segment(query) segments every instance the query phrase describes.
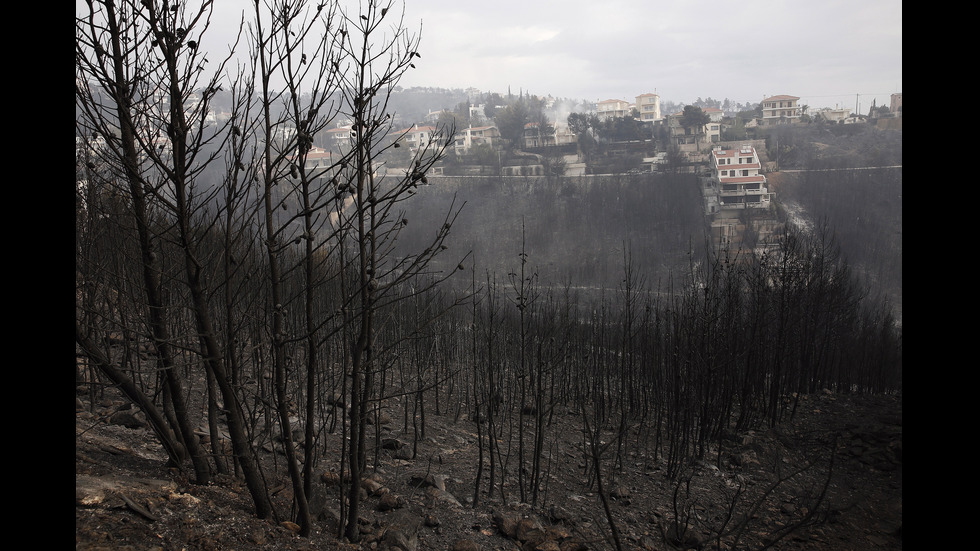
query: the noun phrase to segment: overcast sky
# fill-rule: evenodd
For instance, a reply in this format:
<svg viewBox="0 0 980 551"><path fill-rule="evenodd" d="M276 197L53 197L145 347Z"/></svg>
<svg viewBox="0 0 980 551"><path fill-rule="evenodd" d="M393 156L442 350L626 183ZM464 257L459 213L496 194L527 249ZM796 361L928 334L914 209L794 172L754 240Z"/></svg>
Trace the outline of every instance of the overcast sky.
<svg viewBox="0 0 980 551"><path fill-rule="evenodd" d="M890 94L902 91L902 4L901 0L822 1L774 0L678 0L670 2L651 0L487 0L478 2L454 0L405 0L406 25L420 33L421 43L415 69L404 78L401 85L480 89L486 92L528 91L537 95L580 100L633 99L641 93L658 93L663 101L690 103L700 97L757 103L767 96L782 94L797 96L810 107L848 107L866 113L873 99L887 106ZM241 12L243 0L218 0L215 27L236 18L224 16L225 10ZM344 0L345 5L357 6L357 0Z"/></svg>

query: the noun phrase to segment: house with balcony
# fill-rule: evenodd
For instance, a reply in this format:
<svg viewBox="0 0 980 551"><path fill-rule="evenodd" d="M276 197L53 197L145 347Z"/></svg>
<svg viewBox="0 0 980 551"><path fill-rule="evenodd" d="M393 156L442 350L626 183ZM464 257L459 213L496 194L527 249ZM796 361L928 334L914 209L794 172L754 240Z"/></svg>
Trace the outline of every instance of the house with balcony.
<svg viewBox="0 0 980 551"><path fill-rule="evenodd" d="M705 214L710 220L712 239L717 247L726 248L750 249L757 253L768 249L771 245L771 238L780 225L769 208L773 194L769 192L766 177L760 173L762 166L758 153L752 145L744 144L737 148L729 149L714 146L709 157L709 175L702 179Z"/></svg>
<svg viewBox="0 0 980 551"><path fill-rule="evenodd" d="M635 106L639 113L639 119L644 122L652 122L659 121L663 119L661 112L660 101L659 95L652 93L645 93L635 97Z"/></svg>
<svg viewBox="0 0 980 551"><path fill-rule="evenodd" d="M413 154L421 150L436 150L442 147L438 139L438 129L434 126L425 125L421 126L417 124L410 128L397 131L393 133L393 140L408 147Z"/></svg>
<svg viewBox="0 0 980 551"><path fill-rule="evenodd" d="M484 144L493 147L495 143L499 141L500 137L500 133L497 127L492 125L486 126L470 127L457 131L454 137L454 148L456 152L460 154L467 153L473 146Z"/></svg>
<svg viewBox="0 0 980 551"><path fill-rule="evenodd" d="M468 110L469 120L478 123L482 123L487 122L488 119L485 114L485 104L472 105L470 104Z"/></svg>
<svg viewBox="0 0 980 551"><path fill-rule="evenodd" d="M537 121L525 124L524 131L522 136L524 148L533 148L557 146L576 143L577 137L574 133L569 130L567 124L558 123L548 124L542 129Z"/></svg>
<svg viewBox="0 0 980 551"><path fill-rule="evenodd" d="M713 148L710 158L710 167L714 194L717 198L717 205L720 211L742 209L764 209L770 207L772 196L768 189L766 175L759 173L762 166L755 148L749 145L743 145L736 149Z"/></svg>
<svg viewBox="0 0 980 551"><path fill-rule="evenodd" d="M321 172L325 169L333 166L335 157L331 152L319 147L313 146L306 154L304 168L309 172ZM296 157L290 157L291 161Z"/></svg>
<svg viewBox="0 0 980 551"><path fill-rule="evenodd" d="M800 119L800 108L798 104L800 98L788 95L777 95L766 98L762 100L763 121L763 126L798 123Z"/></svg>
<svg viewBox="0 0 980 551"><path fill-rule="evenodd" d="M667 126L668 136L670 143L677 146L681 151L688 152L693 152L699 150L700 144L708 141L709 131L709 127L713 125L717 126L716 132L720 139L720 123L709 123L698 129L683 126L683 112L678 112L667 116Z"/></svg>
<svg viewBox="0 0 980 551"><path fill-rule="evenodd" d="M325 130L317 134L317 141L326 145L326 147L332 150L345 151L350 149L355 137L351 125L343 125Z"/></svg>
<svg viewBox="0 0 980 551"><path fill-rule="evenodd" d="M530 123L526 123L523 132L523 148L534 148L555 145L554 134L553 135L554 128L546 126L543 129L537 121Z"/></svg>
<svg viewBox="0 0 980 551"><path fill-rule="evenodd" d="M607 120L613 118L619 118L631 115L632 107L630 103L624 100L612 99L597 102L596 111L597 116L602 120Z"/></svg>

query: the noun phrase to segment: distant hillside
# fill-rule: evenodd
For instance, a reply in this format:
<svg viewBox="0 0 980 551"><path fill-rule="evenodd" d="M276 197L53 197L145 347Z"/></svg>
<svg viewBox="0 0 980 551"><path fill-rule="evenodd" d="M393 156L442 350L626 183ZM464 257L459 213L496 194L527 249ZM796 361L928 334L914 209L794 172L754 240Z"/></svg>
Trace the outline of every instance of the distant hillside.
<svg viewBox="0 0 980 551"><path fill-rule="evenodd" d="M647 173L591 178L566 178L558 182L532 177L429 177L430 185L420 187L417 198L404 204L409 222L398 243L398 251L420 251L433 233L441 226L453 200L463 207L447 242L450 247L439 258L438 270L452 270L463 255L473 252L466 269L475 264L479 278L489 271L501 278L518 269L523 237L529 269L537 271L540 283L616 289L623 277L625 249L631 250L634 267L650 288L665 287L670 278L684 277L692 262L704 257L705 225L701 196L693 176L673 176ZM778 208L803 214L812 226L826 222L848 263L867 285L870 294L887 297L900 318L902 299L902 168L871 170L867 167L901 165L901 134L863 125L813 126L777 129L768 135L763 153L779 161L782 171L768 175Z"/></svg>

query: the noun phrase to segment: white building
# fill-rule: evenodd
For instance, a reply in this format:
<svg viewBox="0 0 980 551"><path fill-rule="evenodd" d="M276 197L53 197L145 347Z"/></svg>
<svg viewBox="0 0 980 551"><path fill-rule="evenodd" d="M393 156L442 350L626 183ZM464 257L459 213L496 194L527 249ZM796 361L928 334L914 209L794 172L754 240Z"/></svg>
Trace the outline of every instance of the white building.
<svg viewBox="0 0 980 551"><path fill-rule="evenodd" d="M470 127L456 131L454 138L454 147L457 153L467 153L473 145L485 144L492 147L500 139L500 133L496 126L485 126Z"/></svg>
<svg viewBox="0 0 980 551"><path fill-rule="evenodd" d="M835 108L823 108L811 110L809 114L814 118L818 116L829 122L839 122L844 120L850 116L851 112L850 108L841 108L837 107Z"/></svg>
<svg viewBox="0 0 980 551"><path fill-rule="evenodd" d="M722 210L757 208L769 208L772 196L767 187L767 178L760 173L761 163L754 147L742 144L738 149L722 149L716 146L711 153L711 163L712 177L717 194L718 207Z"/></svg>
<svg viewBox="0 0 980 551"><path fill-rule="evenodd" d="M640 116L640 120L645 122L658 121L663 119L661 112L660 101L659 95L651 93L646 93L636 96L635 106Z"/></svg>
<svg viewBox="0 0 980 551"><path fill-rule="evenodd" d="M629 115L631 111L631 104L625 100L611 99L597 102L597 115L601 120L605 120L613 118L621 118Z"/></svg>
<svg viewBox="0 0 980 551"><path fill-rule="evenodd" d="M413 154L420 151L438 150L441 146L439 133L439 129L433 126L415 124L410 128L398 131L393 134L395 141L406 144L410 149Z"/></svg>
<svg viewBox="0 0 980 551"><path fill-rule="evenodd" d="M356 137L351 125L339 125L339 126L325 130L318 134L317 137L321 143L323 143L331 150L335 149L339 151L349 151Z"/></svg>
<svg viewBox="0 0 980 551"><path fill-rule="evenodd" d="M788 123L799 123L800 111L798 104L799 97L784 95L778 95L766 98L762 100L763 124L765 126Z"/></svg>

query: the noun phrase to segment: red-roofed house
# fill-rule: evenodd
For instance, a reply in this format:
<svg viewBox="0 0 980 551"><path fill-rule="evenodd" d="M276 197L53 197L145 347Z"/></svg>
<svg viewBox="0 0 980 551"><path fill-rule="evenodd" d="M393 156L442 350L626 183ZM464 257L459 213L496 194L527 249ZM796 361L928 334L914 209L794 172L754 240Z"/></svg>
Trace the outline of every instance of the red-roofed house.
<svg viewBox="0 0 980 551"><path fill-rule="evenodd" d="M744 145L736 149L723 150L718 146L711 151L711 163L712 175L717 191L718 207L723 210L730 209L769 208L772 196L768 190L766 176L760 173L761 163L753 146Z"/></svg>
<svg viewBox="0 0 980 551"><path fill-rule="evenodd" d="M353 143L354 136L351 125L341 126L325 130L318 135L327 145L330 149L335 149L341 151L346 151L350 149Z"/></svg>

